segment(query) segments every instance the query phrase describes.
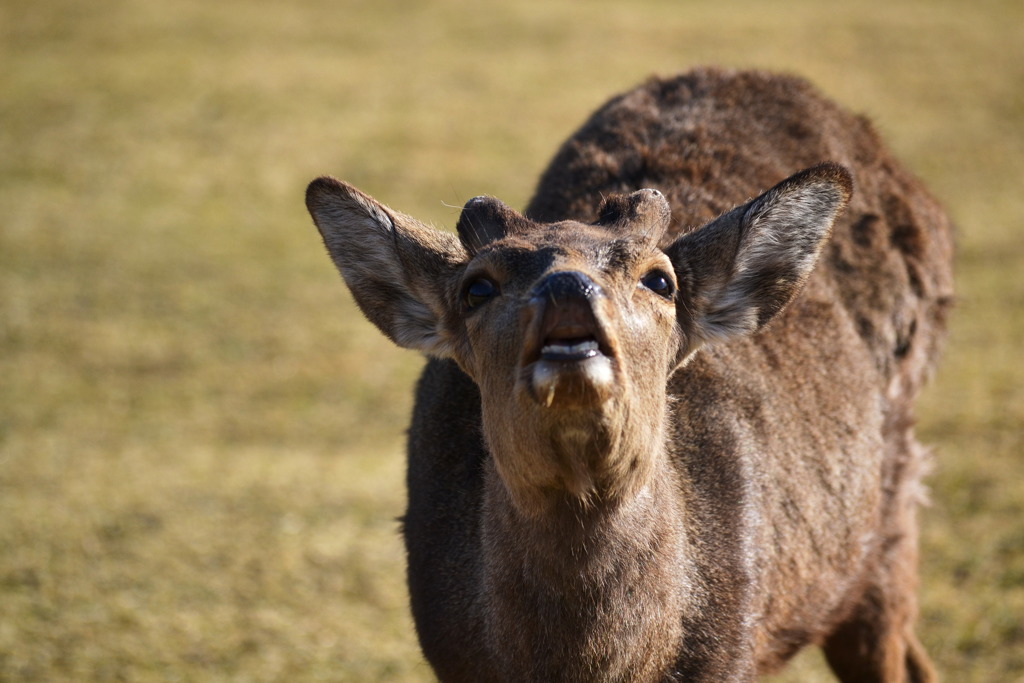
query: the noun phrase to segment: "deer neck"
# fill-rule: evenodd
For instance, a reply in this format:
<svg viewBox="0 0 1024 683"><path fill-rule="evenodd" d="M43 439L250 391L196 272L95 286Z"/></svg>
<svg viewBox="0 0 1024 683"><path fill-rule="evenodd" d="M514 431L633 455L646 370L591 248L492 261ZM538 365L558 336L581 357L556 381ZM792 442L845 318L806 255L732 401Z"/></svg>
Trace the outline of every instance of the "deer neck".
<svg viewBox="0 0 1024 683"><path fill-rule="evenodd" d="M483 604L488 638L494 650L522 680L602 680L643 680L670 666L682 638L680 617L685 607L688 568L679 482L662 447L642 454L646 476L626 489L629 493L583 499L568 493L550 494L542 511L526 514L514 499L491 459L487 463L483 525ZM641 454L621 453L616 455L630 462ZM529 663L530 671L515 669Z"/></svg>

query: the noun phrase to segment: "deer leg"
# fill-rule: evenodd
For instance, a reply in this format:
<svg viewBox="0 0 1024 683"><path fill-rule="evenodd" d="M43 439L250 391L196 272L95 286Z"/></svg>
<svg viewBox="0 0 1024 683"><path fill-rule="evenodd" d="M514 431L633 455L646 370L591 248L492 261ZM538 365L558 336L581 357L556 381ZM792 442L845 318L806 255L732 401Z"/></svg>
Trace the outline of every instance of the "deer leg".
<svg viewBox="0 0 1024 683"><path fill-rule="evenodd" d="M929 659L907 620L888 611L875 595L868 597L848 620L839 626L826 641L823 647L828 663L839 680L845 683L933 683L938 680Z"/></svg>
<svg viewBox="0 0 1024 683"><path fill-rule="evenodd" d="M889 683L935 683L937 676L929 659L913 630L913 623L916 617L916 573L917 543L916 534L904 532L890 535L875 580L868 585L859 602L849 617L836 628L823 645L826 658L835 675L845 683L866 682ZM912 520L913 508L907 505L903 512ZM901 526L903 530L916 528L911 524Z"/></svg>

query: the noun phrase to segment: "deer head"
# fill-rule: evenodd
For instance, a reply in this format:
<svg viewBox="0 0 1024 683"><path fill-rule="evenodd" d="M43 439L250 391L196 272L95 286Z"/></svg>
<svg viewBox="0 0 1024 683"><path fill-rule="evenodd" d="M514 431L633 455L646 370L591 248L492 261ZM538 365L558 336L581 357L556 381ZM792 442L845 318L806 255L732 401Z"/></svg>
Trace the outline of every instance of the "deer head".
<svg viewBox="0 0 1024 683"><path fill-rule="evenodd" d="M397 345L452 359L479 385L484 435L502 481L520 513L535 516L558 499L623 501L641 491L664 444L667 379L702 346L753 333L764 327L798 295L853 188L849 172L836 164L823 164L792 176L753 200L676 239L666 238L672 217L667 199L652 188L605 199L594 222L535 223L492 197L475 197L464 206L455 234L438 231L385 206L346 183L329 178L316 179L307 190L307 205L331 256L365 315Z"/></svg>

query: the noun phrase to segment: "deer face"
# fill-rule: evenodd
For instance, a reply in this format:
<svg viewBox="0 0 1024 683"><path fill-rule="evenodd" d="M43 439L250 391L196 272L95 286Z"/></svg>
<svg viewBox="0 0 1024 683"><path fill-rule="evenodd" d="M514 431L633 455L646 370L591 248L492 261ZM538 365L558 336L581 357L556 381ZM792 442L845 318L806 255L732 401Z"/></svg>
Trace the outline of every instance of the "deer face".
<svg viewBox="0 0 1024 683"><path fill-rule="evenodd" d="M481 395L484 435L503 483L521 512L538 513L553 496L616 501L641 491L653 460L662 448L668 376L703 344L759 330L798 293L852 188L848 173L834 165L822 165L792 177L756 199L660 249L670 221L669 202L654 189L606 199L595 223L536 224L493 198L477 197L466 204L454 235L434 230L387 208L352 187L329 178L313 181L306 202L332 257L366 316L397 344L455 360L478 385Z"/></svg>
<svg viewBox="0 0 1024 683"><path fill-rule="evenodd" d="M463 309L464 351L456 358L481 389L485 436L503 479L521 502L541 491L566 492L583 500L592 495L620 496L641 480L646 460L639 455L659 445L664 412L666 378L675 366L680 344L675 308L677 286L672 262L657 246L669 223L668 203L657 191L647 190L606 202L596 225L568 221L551 225L533 224L492 199L479 198L468 203L457 228L469 258L457 289Z"/></svg>

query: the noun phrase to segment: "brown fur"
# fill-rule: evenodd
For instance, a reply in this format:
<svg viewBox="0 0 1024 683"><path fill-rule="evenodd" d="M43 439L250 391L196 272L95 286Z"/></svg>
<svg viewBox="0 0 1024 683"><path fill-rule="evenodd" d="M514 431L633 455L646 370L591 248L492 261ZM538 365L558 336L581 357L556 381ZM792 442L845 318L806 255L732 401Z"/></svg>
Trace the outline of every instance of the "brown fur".
<svg viewBox="0 0 1024 683"><path fill-rule="evenodd" d="M432 230L340 182L322 178L311 184L306 201L332 256L367 316L395 342L433 355L420 380L409 438L409 504L404 526L413 612L423 650L442 681L571 681L746 680L777 669L804 644L819 644L842 681L933 681L932 667L915 637L916 520L924 452L914 439L912 401L935 361L952 292L950 226L938 203L887 152L867 121L840 110L799 79L762 73L700 70L674 78L656 79L610 101L561 147L523 215L488 197L469 201L458 224L459 238Z"/></svg>

